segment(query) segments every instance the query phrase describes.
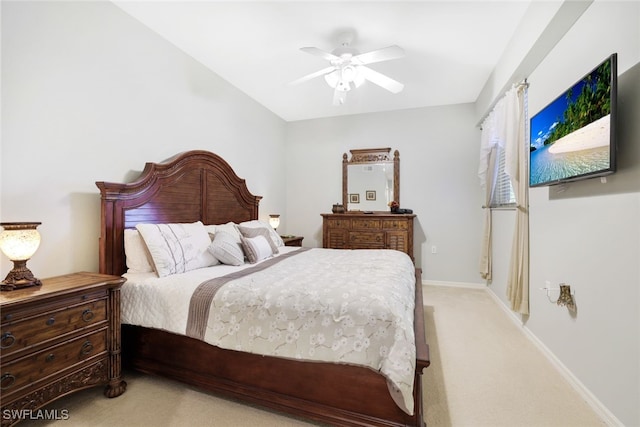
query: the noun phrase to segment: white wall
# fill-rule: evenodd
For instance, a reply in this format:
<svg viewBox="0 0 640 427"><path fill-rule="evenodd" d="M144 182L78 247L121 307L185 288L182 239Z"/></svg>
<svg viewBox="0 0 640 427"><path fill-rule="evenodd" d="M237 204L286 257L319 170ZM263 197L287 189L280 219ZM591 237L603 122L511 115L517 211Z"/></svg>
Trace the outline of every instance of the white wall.
<svg viewBox="0 0 640 427"><path fill-rule="evenodd" d="M342 156L351 149L389 147L400 152L400 166L401 206L413 209L415 214L414 251L417 265L423 267L423 279L444 282L482 282L477 272L482 220L482 200L477 173L479 129L474 125L474 110L472 104L457 105L311 120L289 123L287 129L287 206L286 219L288 232L305 236L303 246L322 246L322 219L319 213L330 213L332 204L342 201ZM431 254L431 248L437 246L437 254Z"/></svg>
<svg viewBox="0 0 640 427"><path fill-rule="evenodd" d="M100 200L95 181L123 182L133 180L147 161L162 161L179 152L194 149L206 149L221 155L248 184L251 192L264 197L261 203L261 218L285 205L284 142L285 122L267 110L109 2L2 2L2 122L1 221L41 221L42 245L28 265L37 277L46 277L81 270L97 271L100 215ZM2 277L10 270L10 263L2 257Z"/></svg>
<svg viewBox="0 0 640 427"><path fill-rule="evenodd" d="M640 426L640 128L640 2L605 2L595 1L529 76L529 112L532 116L612 53L618 52L619 90L619 171L604 184L598 179L572 183L562 187L530 189L530 265L531 269L530 316L523 319L526 328L536 336L571 373L582 386L606 407L601 410L609 419L627 426ZM512 212L494 211L494 279L489 288L506 304L506 278L514 223ZM554 285L565 282L576 292L577 316L571 316L567 309L549 302L546 294L540 290L548 279Z"/></svg>

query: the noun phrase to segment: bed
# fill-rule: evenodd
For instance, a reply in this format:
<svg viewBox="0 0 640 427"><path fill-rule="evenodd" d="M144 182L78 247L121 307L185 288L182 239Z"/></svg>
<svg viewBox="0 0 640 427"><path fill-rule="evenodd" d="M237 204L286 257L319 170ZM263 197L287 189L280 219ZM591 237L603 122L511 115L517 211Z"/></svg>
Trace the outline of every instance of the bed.
<svg viewBox="0 0 640 427"><path fill-rule="evenodd" d="M323 423L351 426L424 426L422 371L429 366L429 355L425 337L421 286L414 286L414 300L412 305L413 329L411 337L415 340L415 361L411 360L410 410L401 407L390 393L389 378L378 370L344 361L332 362L266 355L215 346L199 338L125 319L122 328L123 364L139 371L175 379L208 391ZM194 223L199 221L206 225L232 223L239 224L257 220L260 197L250 193L244 180L237 175L225 160L213 153L199 150L182 153L162 163L147 163L138 179L131 183L96 182L101 194L100 273L122 275L127 272L125 252L125 230L135 229L138 224ZM329 249L303 248L299 251L283 250L282 264L311 257L314 251L336 251ZM420 284L420 270L412 268L416 283ZM127 317L136 317L134 312Z"/></svg>

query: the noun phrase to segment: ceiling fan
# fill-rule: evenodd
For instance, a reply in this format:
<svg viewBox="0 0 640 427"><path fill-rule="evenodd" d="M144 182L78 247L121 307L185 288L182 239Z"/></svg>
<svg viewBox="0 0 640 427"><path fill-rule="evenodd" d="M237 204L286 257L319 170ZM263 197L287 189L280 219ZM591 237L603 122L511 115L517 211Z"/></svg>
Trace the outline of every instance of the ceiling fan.
<svg viewBox="0 0 640 427"><path fill-rule="evenodd" d="M369 81L393 93L398 93L403 90L404 85L366 66L370 64L404 57L405 52L401 47L394 45L361 54L355 49L350 46L353 39L352 33L346 33L341 36L341 45L330 53L315 47L304 47L299 50L327 59L331 65L328 67L300 78L290 83L293 86L323 75L330 87L334 88L334 94L333 101L334 105L342 105L346 100L346 93L352 89L359 87L365 80Z"/></svg>

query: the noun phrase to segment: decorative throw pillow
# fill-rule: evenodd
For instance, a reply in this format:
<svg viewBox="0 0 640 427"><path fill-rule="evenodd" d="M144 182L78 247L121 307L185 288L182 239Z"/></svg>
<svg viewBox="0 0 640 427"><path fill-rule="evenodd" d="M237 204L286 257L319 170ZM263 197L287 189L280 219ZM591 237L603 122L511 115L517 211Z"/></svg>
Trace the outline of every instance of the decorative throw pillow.
<svg viewBox="0 0 640 427"><path fill-rule="evenodd" d="M144 273L153 272L153 262L140 233L135 229L124 229L124 246L126 259L126 263L129 273Z"/></svg>
<svg viewBox="0 0 640 427"><path fill-rule="evenodd" d="M244 254L240 243L237 242L235 236L225 231L219 231L214 234L214 238L207 250L218 260L223 264L232 265L240 265L244 264Z"/></svg>
<svg viewBox="0 0 640 427"><path fill-rule="evenodd" d="M281 247L285 245L282 239L269 223L265 221L257 220L253 220L240 223L239 226L253 228L264 228L269 231L269 235L276 247Z"/></svg>
<svg viewBox="0 0 640 427"><path fill-rule="evenodd" d="M268 240L269 238L262 235L257 236L252 238L241 236L242 246L249 262L252 264L263 260L272 256L274 252L270 243Z"/></svg>
<svg viewBox="0 0 640 427"><path fill-rule="evenodd" d="M242 237L248 238L252 238L258 236L264 236L271 247L274 254L280 253L279 252L277 245L271 237L270 231L266 228L262 227L249 227L238 225L237 227Z"/></svg>
<svg viewBox="0 0 640 427"><path fill-rule="evenodd" d="M225 224L209 225L204 225L209 234L213 235L217 232L222 231L226 232L234 237L238 244L241 244L240 238L240 234L236 227L236 224L232 222L229 222Z"/></svg>
<svg viewBox="0 0 640 427"><path fill-rule="evenodd" d="M193 223L185 224L181 223L173 224L139 224L135 227L140 233L148 249L154 264L156 273L162 277L218 264L218 260L206 250L211 242L209 235L201 221Z"/></svg>

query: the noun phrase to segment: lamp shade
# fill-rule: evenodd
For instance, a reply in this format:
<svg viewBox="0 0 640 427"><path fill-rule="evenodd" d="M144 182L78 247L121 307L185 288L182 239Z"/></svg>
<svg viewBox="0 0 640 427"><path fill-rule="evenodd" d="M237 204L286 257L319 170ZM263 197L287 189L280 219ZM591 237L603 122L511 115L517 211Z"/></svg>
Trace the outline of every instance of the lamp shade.
<svg viewBox="0 0 640 427"><path fill-rule="evenodd" d="M278 214L270 214L269 217L269 224L276 230L280 223L280 215Z"/></svg>
<svg viewBox="0 0 640 427"><path fill-rule="evenodd" d="M0 223L4 229L0 235L0 250L12 261L22 261L30 259L37 250L41 241L40 235L36 228L41 222L24 222L22 223Z"/></svg>

